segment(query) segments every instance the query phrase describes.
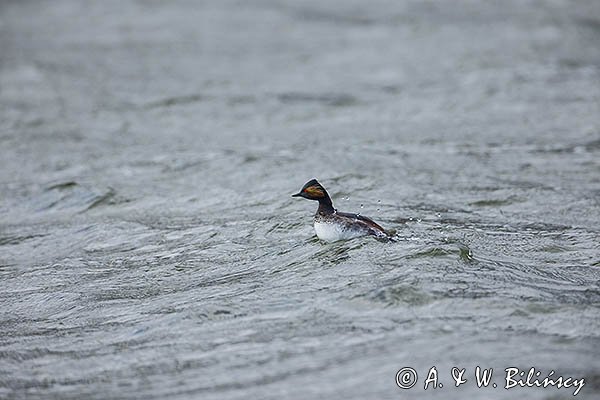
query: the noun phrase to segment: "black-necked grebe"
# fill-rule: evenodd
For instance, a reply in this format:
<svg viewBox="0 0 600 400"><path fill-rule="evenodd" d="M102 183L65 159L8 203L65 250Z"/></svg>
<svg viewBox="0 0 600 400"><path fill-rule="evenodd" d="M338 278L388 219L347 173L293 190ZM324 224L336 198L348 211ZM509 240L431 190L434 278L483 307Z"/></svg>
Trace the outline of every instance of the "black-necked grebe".
<svg viewBox="0 0 600 400"><path fill-rule="evenodd" d="M357 237L370 235L380 239L393 240L387 232L379 225L369 218L358 214L339 212L333 206L332 201L324 187L316 180L316 179L312 179L304 185L299 193L292 195L292 197L302 197L311 200L316 200L320 203L314 218L314 228L319 239L329 242L340 240L352 239Z"/></svg>

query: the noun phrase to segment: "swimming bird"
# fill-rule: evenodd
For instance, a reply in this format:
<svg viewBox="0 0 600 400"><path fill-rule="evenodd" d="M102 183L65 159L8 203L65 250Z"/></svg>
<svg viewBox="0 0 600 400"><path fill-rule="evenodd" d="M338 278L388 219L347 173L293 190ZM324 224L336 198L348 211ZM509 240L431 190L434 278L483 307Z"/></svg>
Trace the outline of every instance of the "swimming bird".
<svg viewBox="0 0 600 400"><path fill-rule="evenodd" d="M303 186L299 193L293 194L292 197L301 197L311 200L315 200L319 202L319 206L314 217L314 229L319 239L329 242L354 238L369 235L374 236L379 239L389 240L393 241L393 238L379 225L369 218L359 214L340 212L336 210L333 206L332 200L325 189L316 179L312 179Z"/></svg>

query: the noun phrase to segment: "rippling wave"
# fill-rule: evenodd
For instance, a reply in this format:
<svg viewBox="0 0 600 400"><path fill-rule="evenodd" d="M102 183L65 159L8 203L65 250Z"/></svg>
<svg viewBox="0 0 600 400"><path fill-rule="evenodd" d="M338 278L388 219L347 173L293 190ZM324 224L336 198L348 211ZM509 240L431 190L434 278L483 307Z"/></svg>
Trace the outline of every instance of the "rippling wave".
<svg viewBox="0 0 600 400"><path fill-rule="evenodd" d="M453 366L503 369L510 366L531 367L587 379L579 398L596 398L600 390L600 158L598 76L598 2L419 2L204 2L96 2L84 5L69 1L0 3L0 310L0 398L59 399L250 399L394 399L408 396L453 399L524 398L545 399L572 395L560 389L484 390L472 385L453 390L446 371ZM315 204L289 197L314 176L326 186L339 210L364 214L396 233L397 242L383 243L369 237L326 244L316 238L312 225ZM395 373L405 365L418 369L421 380L413 390L403 391L394 384ZM436 392L422 390L423 372L435 364L446 387Z"/></svg>

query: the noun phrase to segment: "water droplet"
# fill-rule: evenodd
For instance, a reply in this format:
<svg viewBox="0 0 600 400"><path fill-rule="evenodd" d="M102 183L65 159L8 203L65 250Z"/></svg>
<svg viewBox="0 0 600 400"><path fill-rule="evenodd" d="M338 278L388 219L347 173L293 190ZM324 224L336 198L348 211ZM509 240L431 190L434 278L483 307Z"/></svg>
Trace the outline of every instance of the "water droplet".
<svg viewBox="0 0 600 400"><path fill-rule="evenodd" d="M364 208L364 204L360 204L360 207L361 209Z"/></svg>
<svg viewBox="0 0 600 400"><path fill-rule="evenodd" d="M441 218L441 213L438 213L436 214L437 218Z"/></svg>
<svg viewBox="0 0 600 400"><path fill-rule="evenodd" d="M377 200L377 203L381 203L381 200Z"/></svg>

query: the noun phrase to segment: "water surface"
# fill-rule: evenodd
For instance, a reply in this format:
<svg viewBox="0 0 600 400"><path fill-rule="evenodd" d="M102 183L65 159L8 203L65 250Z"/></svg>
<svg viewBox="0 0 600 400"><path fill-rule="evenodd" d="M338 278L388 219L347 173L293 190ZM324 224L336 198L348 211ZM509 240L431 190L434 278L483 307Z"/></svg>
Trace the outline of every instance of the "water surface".
<svg viewBox="0 0 600 400"><path fill-rule="evenodd" d="M452 366L502 369L513 366L587 379L579 398L596 398L600 387L600 6L593 1L501 2L342 1L172 2L110 1L2 2L0 15L0 398L345 399L427 397L450 399L527 398L550 399L571 397L572 389L479 389L472 382L453 389L449 373ZM317 240L311 225L316 204L289 196L314 176L324 183L340 211L359 212L398 232L397 243L383 243L367 238L329 244ZM405 366L415 367L422 381L406 392L394 384L396 371ZM427 369L437 366L444 389L423 391L422 384Z"/></svg>

